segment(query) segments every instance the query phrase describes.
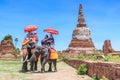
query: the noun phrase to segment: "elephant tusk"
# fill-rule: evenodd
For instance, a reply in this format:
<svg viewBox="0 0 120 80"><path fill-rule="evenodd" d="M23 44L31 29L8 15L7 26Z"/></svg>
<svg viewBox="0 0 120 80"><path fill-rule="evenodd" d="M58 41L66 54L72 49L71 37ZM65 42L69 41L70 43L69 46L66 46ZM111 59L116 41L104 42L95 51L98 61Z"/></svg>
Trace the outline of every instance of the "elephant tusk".
<svg viewBox="0 0 120 80"><path fill-rule="evenodd" d="M27 55L24 61L23 62L23 63L27 61L28 55Z"/></svg>

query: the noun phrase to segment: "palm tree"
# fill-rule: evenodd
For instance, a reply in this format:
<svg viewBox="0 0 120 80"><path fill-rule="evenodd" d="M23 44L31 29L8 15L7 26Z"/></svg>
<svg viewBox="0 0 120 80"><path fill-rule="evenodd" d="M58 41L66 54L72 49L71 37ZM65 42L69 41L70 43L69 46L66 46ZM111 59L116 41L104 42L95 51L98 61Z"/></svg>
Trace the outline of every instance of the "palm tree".
<svg viewBox="0 0 120 80"><path fill-rule="evenodd" d="M19 38L15 38L14 42L15 40L15 47L17 45L18 39Z"/></svg>

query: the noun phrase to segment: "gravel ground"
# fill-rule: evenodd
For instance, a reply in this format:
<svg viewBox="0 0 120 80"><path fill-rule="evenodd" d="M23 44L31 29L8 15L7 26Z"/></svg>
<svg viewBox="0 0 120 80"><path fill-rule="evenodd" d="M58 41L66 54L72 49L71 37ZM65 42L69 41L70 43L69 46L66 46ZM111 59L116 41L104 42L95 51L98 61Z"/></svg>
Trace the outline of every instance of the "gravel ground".
<svg viewBox="0 0 120 80"><path fill-rule="evenodd" d="M76 70L70 66L63 62L60 62L57 64L58 70L57 72L52 72L38 73L30 73L28 76L29 79L31 80L32 77L32 80L91 80L91 78L89 76L85 75L77 75Z"/></svg>

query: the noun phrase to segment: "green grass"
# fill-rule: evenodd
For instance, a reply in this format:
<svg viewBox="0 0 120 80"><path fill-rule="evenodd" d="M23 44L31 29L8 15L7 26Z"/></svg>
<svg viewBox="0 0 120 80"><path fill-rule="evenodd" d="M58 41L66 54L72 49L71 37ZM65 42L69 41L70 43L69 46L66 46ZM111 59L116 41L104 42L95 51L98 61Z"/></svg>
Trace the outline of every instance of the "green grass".
<svg viewBox="0 0 120 80"><path fill-rule="evenodd" d="M18 61L8 61L0 60L0 80L34 80L30 78L32 77L28 77L29 75L30 74L22 73L18 72L20 71L22 66L22 62Z"/></svg>
<svg viewBox="0 0 120 80"><path fill-rule="evenodd" d="M87 60L95 61L100 62L111 62L115 63L120 64L120 56L118 55L113 55L111 54L105 55L103 53L95 54L91 54L86 56L83 52L83 54L81 54L75 57L71 56L65 55L60 54L59 56L59 60L66 59L74 59ZM99 56L103 57L102 56L104 55L104 57L100 59L96 58Z"/></svg>

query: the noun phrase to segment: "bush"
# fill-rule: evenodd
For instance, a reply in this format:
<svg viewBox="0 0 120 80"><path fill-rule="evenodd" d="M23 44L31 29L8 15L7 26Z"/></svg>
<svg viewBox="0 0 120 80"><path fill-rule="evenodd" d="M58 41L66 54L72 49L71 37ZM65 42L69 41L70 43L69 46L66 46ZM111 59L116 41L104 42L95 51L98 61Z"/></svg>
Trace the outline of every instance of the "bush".
<svg viewBox="0 0 120 80"><path fill-rule="evenodd" d="M93 75L92 78L92 80L98 80L97 76L95 75Z"/></svg>
<svg viewBox="0 0 120 80"><path fill-rule="evenodd" d="M5 36L3 40L12 39L12 36L9 34Z"/></svg>
<svg viewBox="0 0 120 80"><path fill-rule="evenodd" d="M78 57L79 59L84 60L86 58L84 54L80 54Z"/></svg>
<svg viewBox="0 0 120 80"><path fill-rule="evenodd" d="M107 54L109 55L105 56L105 58L102 58L104 59L102 60L107 62L111 60L112 59L112 55L111 54Z"/></svg>
<svg viewBox="0 0 120 80"><path fill-rule="evenodd" d="M59 59L62 59L60 60L65 59L69 59L70 57L71 56L63 55L60 53L59 55Z"/></svg>
<svg viewBox="0 0 120 80"><path fill-rule="evenodd" d="M117 54L116 56L112 56L112 59L120 59L120 58Z"/></svg>
<svg viewBox="0 0 120 80"><path fill-rule="evenodd" d="M104 75L100 80L108 80Z"/></svg>
<svg viewBox="0 0 120 80"><path fill-rule="evenodd" d="M15 51L18 55L20 52L19 48L16 48Z"/></svg>
<svg viewBox="0 0 120 80"><path fill-rule="evenodd" d="M86 64L81 64L77 71L78 74L81 75L87 74L87 69Z"/></svg>
<svg viewBox="0 0 120 80"><path fill-rule="evenodd" d="M91 60L97 60L97 56L93 54L94 55L90 55L89 58Z"/></svg>
<svg viewBox="0 0 120 80"><path fill-rule="evenodd" d="M116 55L114 56L112 56L112 60L111 61L113 62L120 63L120 56Z"/></svg>

